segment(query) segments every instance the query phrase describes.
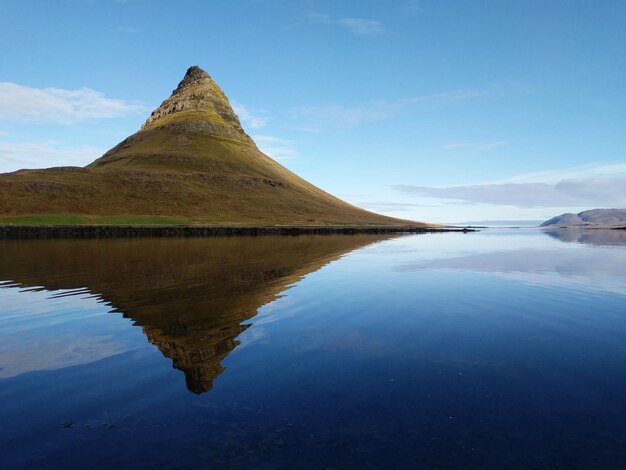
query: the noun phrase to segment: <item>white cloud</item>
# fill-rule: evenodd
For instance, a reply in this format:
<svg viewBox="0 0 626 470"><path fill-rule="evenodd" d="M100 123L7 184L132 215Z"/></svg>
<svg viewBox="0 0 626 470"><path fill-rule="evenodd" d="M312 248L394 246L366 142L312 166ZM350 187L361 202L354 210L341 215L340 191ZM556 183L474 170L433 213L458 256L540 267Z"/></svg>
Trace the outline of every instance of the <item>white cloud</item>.
<svg viewBox="0 0 626 470"><path fill-rule="evenodd" d="M310 22L328 25L338 25L344 27L354 34L361 35L376 35L381 34L385 31L383 27L378 21L360 18L334 18L329 15L316 13L312 13L308 15Z"/></svg>
<svg viewBox="0 0 626 470"><path fill-rule="evenodd" d="M0 141L0 172L7 172L25 168L43 168L55 166L84 166L103 154L107 150L101 148L89 146L73 147L64 147L55 142L25 143L9 143Z"/></svg>
<svg viewBox="0 0 626 470"><path fill-rule="evenodd" d="M487 90L457 90L401 99L392 101L382 100L353 106L331 105L316 107L301 107L294 110L293 117L297 119L305 119L310 123L310 127L318 129L325 126L334 125L356 125L366 122L372 122L385 119L407 107L414 106L438 106L456 103L489 95L491 92Z"/></svg>
<svg viewBox="0 0 626 470"><path fill-rule="evenodd" d="M601 163L594 163L590 164L569 168L523 174L497 181L495 183L518 183L535 182L556 183L562 180L598 177L607 177L626 176L626 163L607 164Z"/></svg>
<svg viewBox="0 0 626 470"><path fill-rule="evenodd" d="M118 117L147 111L144 105L123 100L107 98L100 92L87 88L83 88L76 90L70 90L55 88L35 88L8 82L0 82L0 120L8 120L22 122L39 122L69 124L87 120Z"/></svg>
<svg viewBox="0 0 626 470"><path fill-rule="evenodd" d="M469 185L449 187L430 187L406 185L396 185L395 189L401 192L415 196L464 201L475 203L503 205L508 205L525 208L538 207L626 207L626 177L604 177L564 179L556 183L534 182Z"/></svg>
<svg viewBox="0 0 626 470"><path fill-rule="evenodd" d="M252 137L261 151L278 161L286 161L291 160L297 157L298 153L293 146L294 142L276 137L267 135L253 135Z"/></svg>
<svg viewBox="0 0 626 470"><path fill-rule="evenodd" d="M263 110L257 110L249 109L243 105L239 103L233 102L233 108L235 112L239 117L246 127L248 127L251 129L259 129L265 127L269 119L267 115L267 111Z"/></svg>
<svg viewBox="0 0 626 470"><path fill-rule="evenodd" d="M394 185L395 189L403 193L421 197L447 200L446 205L459 204L481 204L528 208L597 208L626 207L626 163L595 163L562 169L522 174L488 183L447 187L434 187L411 185Z"/></svg>

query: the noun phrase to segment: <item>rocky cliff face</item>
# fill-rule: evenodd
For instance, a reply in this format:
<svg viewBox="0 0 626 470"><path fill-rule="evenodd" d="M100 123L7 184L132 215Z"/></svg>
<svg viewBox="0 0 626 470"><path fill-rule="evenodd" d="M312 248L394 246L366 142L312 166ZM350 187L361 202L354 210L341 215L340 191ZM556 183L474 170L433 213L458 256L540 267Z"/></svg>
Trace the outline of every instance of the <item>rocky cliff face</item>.
<svg viewBox="0 0 626 470"><path fill-rule="evenodd" d="M214 172L216 163L226 152L235 153L224 146L238 145L237 153L258 151L253 141L245 132L227 97L207 72L196 66L192 66L187 71L184 77L173 92L158 108L154 110L138 132L125 139L91 164L89 168L106 168L124 166L151 168L189 169ZM236 173L235 168L230 168L226 173ZM259 173L255 168L250 174Z"/></svg>
<svg viewBox="0 0 626 470"><path fill-rule="evenodd" d="M220 88L212 79L207 72L196 66L192 66L187 71L183 79L172 93L151 115L140 129L145 130L164 125L186 122L189 128L207 129L216 135L220 135L252 143L252 139L245 133L237 116L231 106L226 96Z"/></svg>

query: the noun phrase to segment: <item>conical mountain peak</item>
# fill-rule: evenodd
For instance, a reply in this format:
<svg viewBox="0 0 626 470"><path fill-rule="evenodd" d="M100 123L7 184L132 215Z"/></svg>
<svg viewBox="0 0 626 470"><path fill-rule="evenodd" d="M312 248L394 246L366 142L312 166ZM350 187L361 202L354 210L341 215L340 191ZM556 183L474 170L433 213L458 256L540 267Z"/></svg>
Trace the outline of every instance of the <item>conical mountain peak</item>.
<svg viewBox="0 0 626 470"><path fill-rule="evenodd" d="M175 90L150 116L140 130L125 139L85 168L68 171L64 169L37 170L0 175L0 216L43 214L76 214L82 216L163 216L196 223L224 225L336 225L341 224L404 225L409 222L372 213L353 206L329 194L293 173L260 151L243 129L226 96L208 73L197 66L191 66L186 72Z"/></svg>
<svg viewBox="0 0 626 470"><path fill-rule="evenodd" d="M197 66L191 66L170 97L163 102L151 115L142 127L142 131L163 126L176 126L187 125L197 130L201 128L214 135L251 143L253 142L244 132L238 118L224 93L207 72Z"/></svg>
<svg viewBox="0 0 626 470"><path fill-rule="evenodd" d="M188 68L188 69L183 79L178 85L176 89L172 93L173 95L181 92L189 87L201 85L204 83L214 83L209 74L198 66L192 66Z"/></svg>
<svg viewBox="0 0 626 470"><path fill-rule="evenodd" d="M184 79L208 78L210 78L208 73L197 65L196 65L189 67L185 75Z"/></svg>

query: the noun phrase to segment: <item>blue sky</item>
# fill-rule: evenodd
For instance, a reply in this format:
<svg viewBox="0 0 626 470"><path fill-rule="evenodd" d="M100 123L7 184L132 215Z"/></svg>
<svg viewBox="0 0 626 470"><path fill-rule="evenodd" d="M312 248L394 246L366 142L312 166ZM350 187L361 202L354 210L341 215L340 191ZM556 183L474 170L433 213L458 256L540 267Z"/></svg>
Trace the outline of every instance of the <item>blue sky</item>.
<svg viewBox="0 0 626 470"><path fill-rule="evenodd" d="M438 222L507 219L545 219L561 212L572 212L595 207L626 207L626 10L626 1L530 0L454 1L434 0L257 0L253 1L61 0L2 0L0 10L0 170L86 164L138 129L150 112L168 96L190 65L199 65L210 73L234 104L244 126L265 152L316 185L357 205L393 216Z"/></svg>

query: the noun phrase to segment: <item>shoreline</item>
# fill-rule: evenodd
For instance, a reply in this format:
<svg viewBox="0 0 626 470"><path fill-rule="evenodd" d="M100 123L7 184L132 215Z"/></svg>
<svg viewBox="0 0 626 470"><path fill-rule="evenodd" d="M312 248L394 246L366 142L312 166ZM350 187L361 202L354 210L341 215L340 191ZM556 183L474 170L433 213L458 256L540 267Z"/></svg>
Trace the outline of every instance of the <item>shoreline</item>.
<svg viewBox="0 0 626 470"><path fill-rule="evenodd" d="M303 235L312 234L319 235L342 234L348 235L359 234L416 233L475 232L476 229L451 227L450 228L398 226L251 226L247 227L219 226L142 226L96 225L72 226L59 225L51 226L5 225L0 227L0 239L51 239L68 238L85 239L159 237L206 237L239 236L286 235Z"/></svg>

